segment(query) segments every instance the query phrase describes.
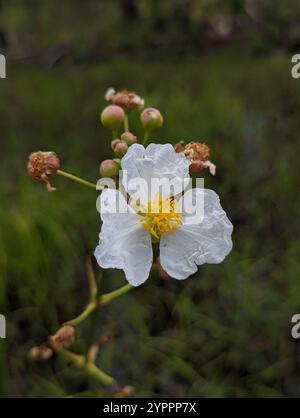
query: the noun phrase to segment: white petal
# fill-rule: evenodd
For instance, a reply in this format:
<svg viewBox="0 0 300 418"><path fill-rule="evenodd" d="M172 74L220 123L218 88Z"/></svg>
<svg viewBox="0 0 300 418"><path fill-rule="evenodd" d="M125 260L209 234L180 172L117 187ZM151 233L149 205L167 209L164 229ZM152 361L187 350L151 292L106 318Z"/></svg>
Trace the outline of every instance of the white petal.
<svg viewBox="0 0 300 418"><path fill-rule="evenodd" d="M116 92L114 88L110 87L110 89L109 87L105 93L105 99L106 101L110 101L115 94Z"/></svg>
<svg viewBox="0 0 300 418"><path fill-rule="evenodd" d="M153 257L152 250L151 237L149 233L142 228L139 215L133 212L128 206L124 198L118 190L106 189L101 196L101 216L103 223L99 237L100 241L95 251L95 256L99 265L104 268L114 268L123 269L128 282L134 286L138 286L147 280L152 264ZM115 209L116 205L118 199L120 211L116 213Z"/></svg>
<svg viewBox="0 0 300 418"><path fill-rule="evenodd" d="M221 206L218 195L213 190L193 189L187 192L186 196L189 192L197 201L204 199L204 217L202 217L201 212L192 219L193 215L189 214L188 208L185 208L183 215L183 225L173 234L165 234L161 237L160 246L160 261L163 268L170 276L179 279L184 279L197 272L197 266L207 263L221 263L231 250L232 246L231 236L233 227Z"/></svg>
<svg viewBox="0 0 300 418"><path fill-rule="evenodd" d="M123 158L121 164L124 173L123 180L123 184L127 192L131 195L139 189L138 196L144 204L151 200L159 190L155 185L163 187L164 194L174 195L181 192L186 186L190 178L189 173L189 167L190 163L182 153L176 153L171 144L156 144L152 143L145 149L141 144L133 144L129 149ZM170 180L172 188L170 191Z"/></svg>

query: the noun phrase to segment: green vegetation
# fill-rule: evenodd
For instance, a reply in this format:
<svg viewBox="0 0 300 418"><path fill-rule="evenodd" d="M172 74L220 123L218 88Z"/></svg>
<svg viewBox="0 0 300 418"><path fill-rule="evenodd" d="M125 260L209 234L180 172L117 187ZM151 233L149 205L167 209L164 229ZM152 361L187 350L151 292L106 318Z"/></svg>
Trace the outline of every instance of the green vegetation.
<svg viewBox="0 0 300 418"><path fill-rule="evenodd" d="M274 51L261 55L251 41L246 48L237 44L228 48L155 59L146 56L108 58L101 61L72 63L65 59L50 70L21 61L9 62L6 80L0 80L0 191L0 312L8 316L7 340L0 340L0 396L109 396L108 390L56 356L44 364L32 363L27 356L29 348L42 342L64 322L80 313L88 298L85 260L97 244L100 222L95 206L98 193L59 177L52 180L58 191L51 194L40 184L33 184L26 176L26 155L35 150L54 150L60 155L63 169L92 181L97 181L99 161L110 157L110 133L100 126L99 114L105 103L103 96L107 87L128 88L147 98L147 105L158 107L165 118L165 126L154 135L157 142L176 142L180 140L203 140L211 146L211 159L217 166L217 176L205 175L205 186L218 191L223 206L235 227L233 251L221 265L204 265L195 276L182 282L161 279L154 273L146 284L114 301L106 308L93 314L92 327L89 321L79 326L74 351L85 352L91 343L100 341L99 367L122 383L135 386L137 396L300 396L299 359L300 343L290 338L290 319L300 309L299 151L300 82L290 76L290 53ZM110 291L126 282L121 271L106 271L104 275L104 291Z"/></svg>

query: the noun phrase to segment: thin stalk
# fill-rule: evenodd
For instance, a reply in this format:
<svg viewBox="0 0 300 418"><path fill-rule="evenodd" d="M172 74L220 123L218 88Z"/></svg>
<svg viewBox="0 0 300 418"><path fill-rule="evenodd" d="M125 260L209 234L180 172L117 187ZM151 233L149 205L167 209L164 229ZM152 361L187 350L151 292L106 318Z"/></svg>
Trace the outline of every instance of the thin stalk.
<svg viewBox="0 0 300 418"><path fill-rule="evenodd" d="M86 266L89 285L90 295L90 299L93 300L100 296L100 291L92 264L92 260L91 256L88 256ZM87 340L89 346L90 346L87 350L85 358L87 363L90 361L95 362L92 358L91 351L91 347L93 347L93 341L95 332L95 328L97 323L97 316L94 310L91 314L91 319L89 325Z"/></svg>
<svg viewBox="0 0 300 418"><path fill-rule="evenodd" d="M146 146L148 142L149 138L149 131L146 130L144 133L143 144L143 146Z"/></svg>
<svg viewBox="0 0 300 418"><path fill-rule="evenodd" d="M65 323L64 325L76 326L82 322L96 309L97 305L96 301L94 300L90 302L82 312L82 313L73 319Z"/></svg>
<svg viewBox="0 0 300 418"><path fill-rule="evenodd" d="M128 114L125 114L124 123L124 128L125 132L128 132L129 130L129 121Z"/></svg>
<svg viewBox="0 0 300 418"><path fill-rule="evenodd" d="M75 182L82 184L91 188L96 189L96 184L92 183L77 176L71 174L67 172L60 170L58 170L57 173L59 175Z"/></svg>
<svg viewBox="0 0 300 418"><path fill-rule="evenodd" d="M90 361L86 362L86 360L84 356L76 354L65 349L61 348L56 350L56 352L63 357L63 358L77 367L82 369L89 375L93 377L99 381L106 386L112 387L116 387L116 381L110 376L98 368L94 363Z"/></svg>
<svg viewBox="0 0 300 418"><path fill-rule="evenodd" d="M100 306L105 305L109 303L113 300L125 294L129 291L135 287L131 286L133 285L127 284L120 288L107 294L101 295L97 302L99 307Z"/></svg>
<svg viewBox="0 0 300 418"><path fill-rule="evenodd" d="M87 260L86 267L88 280L90 293L91 299L95 298L96 297L98 292L98 288L96 279L92 264L92 259L90 255Z"/></svg>
<svg viewBox="0 0 300 418"><path fill-rule="evenodd" d="M101 306L106 305L112 301L113 300L125 294L129 291L134 288L134 287L129 284L126 284L120 288L107 294L101 295L96 299L93 299L86 307L82 312L82 313L73 319L65 323L64 325L76 326L78 325L90 316L91 313L97 308Z"/></svg>
<svg viewBox="0 0 300 418"><path fill-rule="evenodd" d="M118 130L112 130L112 140L116 139L118 136Z"/></svg>

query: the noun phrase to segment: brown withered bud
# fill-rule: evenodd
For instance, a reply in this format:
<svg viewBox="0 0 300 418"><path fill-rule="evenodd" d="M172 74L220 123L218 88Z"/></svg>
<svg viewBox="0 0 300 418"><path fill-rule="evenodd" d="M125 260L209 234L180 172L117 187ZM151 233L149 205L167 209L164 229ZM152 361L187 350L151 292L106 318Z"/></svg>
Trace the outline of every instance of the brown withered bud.
<svg viewBox="0 0 300 418"><path fill-rule="evenodd" d="M114 395L114 398L126 398L130 397L134 394L135 390L134 386L126 385L118 392Z"/></svg>
<svg viewBox="0 0 300 418"><path fill-rule="evenodd" d="M184 146L184 141L181 141L174 145L174 148L177 153L183 152L187 159L191 161L190 171L196 173L208 168L211 174L215 176L216 170L216 166L208 159L210 154L210 149L205 143L201 143L193 141Z"/></svg>
<svg viewBox="0 0 300 418"><path fill-rule="evenodd" d="M68 325L64 325L57 331L55 335L50 337L50 341L52 346L57 349L62 348L67 348L71 346L75 340L75 330L73 326Z"/></svg>
<svg viewBox="0 0 300 418"><path fill-rule="evenodd" d="M28 353L28 357L32 360L34 361L43 362L48 360L52 357L53 353L52 349L46 346L46 345L43 345L39 346L35 346L30 349Z"/></svg>
<svg viewBox="0 0 300 418"><path fill-rule="evenodd" d="M113 88L109 88L106 93L104 98L108 101L110 101L115 105L122 107L125 112L128 112L133 109L140 109L140 110L144 108L144 99L142 99L139 95L134 92L129 91L125 89L118 92L116 92Z"/></svg>
<svg viewBox="0 0 300 418"><path fill-rule="evenodd" d="M184 153L187 157L189 159L193 161L202 160L202 161L206 161L209 157L210 151L209 147L204 143L195 142L191 142L185 146Z"/></svg>
<svg viewBox="0 0 300 418"><path fill-rule="evenodd" d="M103 335L100 340L101 344L105 345L108 344L112 343L114 339L115 338L111 335Z"/></svg>
<svg viewBox="0 0 300 418"><path fill-rule="evenodd" d="M60 167L60 160L58 156L55 152L50 151L48 152L38 151L30 154L28 158L27 169L29 177L34 181L46 182L47 190L50 192L56 190L51 186L49 178L55 175Z"/></svg>

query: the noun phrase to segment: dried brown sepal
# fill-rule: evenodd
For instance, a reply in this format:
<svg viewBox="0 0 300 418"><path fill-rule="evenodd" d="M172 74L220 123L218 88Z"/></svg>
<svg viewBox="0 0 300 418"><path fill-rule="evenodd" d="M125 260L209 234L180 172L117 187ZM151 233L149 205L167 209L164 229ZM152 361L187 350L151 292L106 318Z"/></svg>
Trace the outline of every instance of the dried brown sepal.
<svg viewBox="0 0 300 418"><path fill-rule="evenodd" d="M185 146L184 151L183 151L187 158L192 161L207 161L209 157L210 153L210 148L204 143L194 142L190 142Z"/></svg>
<svg viewBox="0 0 300 418"><path fill-rule="evenodd" d="M184 141L182 140L180 141L174 145L175 152L177 153L184 152Z"/></svg>
<svg viewBox="0 0 300 418"><path fill-rule="evenodd" d="M207 144L193 141L184 146L184 141L181 141L174 145L174 148L177 153L183 152L187 159L191 161L190 171L196 173L200 172L205 169L208 168L211 174L215 175L216 171L216 167L209 159L210 153L210 149Z"/></svg>

